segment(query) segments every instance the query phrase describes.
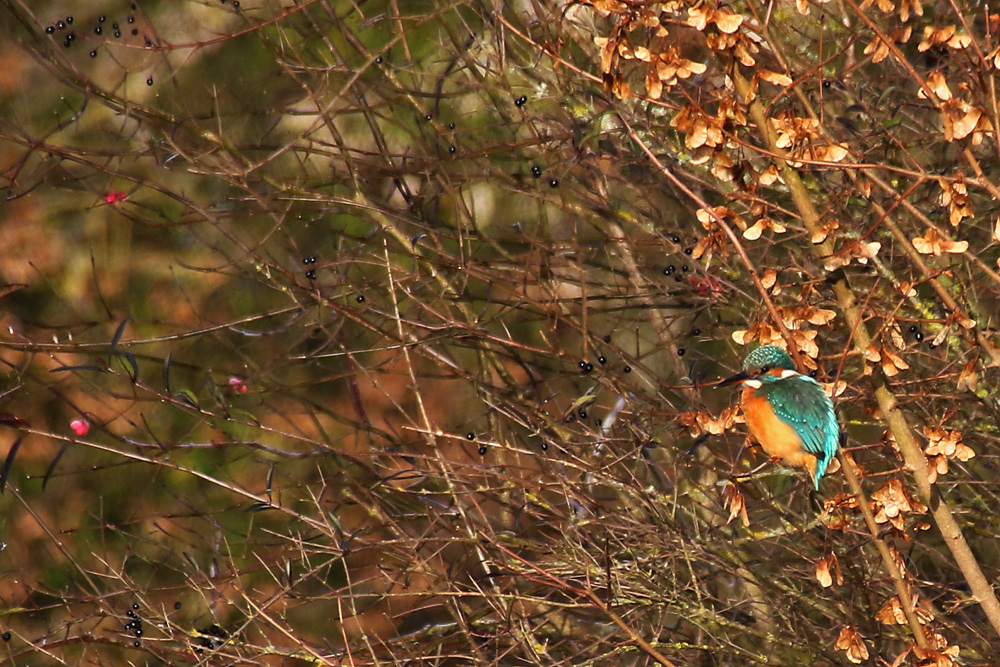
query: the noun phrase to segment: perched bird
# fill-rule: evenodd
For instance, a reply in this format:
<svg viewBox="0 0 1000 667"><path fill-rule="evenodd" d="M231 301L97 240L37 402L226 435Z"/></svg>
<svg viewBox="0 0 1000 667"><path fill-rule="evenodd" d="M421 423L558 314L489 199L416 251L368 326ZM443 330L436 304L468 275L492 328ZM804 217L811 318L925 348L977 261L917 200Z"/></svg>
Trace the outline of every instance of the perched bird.
<svg viewBox="0 0 1000 667"><path fill-rule="evenodd" d="M742 382L743 388L741 402L749 432L769 455L781 459L788 465L807 469L812 476L817 491L821 478L825 473L838 448L840 429L831 400L817 381L796 371L792 359L784 350L772 345L764 345L752 351L745 359L740 373L719 383L719 387Z"/></svg>

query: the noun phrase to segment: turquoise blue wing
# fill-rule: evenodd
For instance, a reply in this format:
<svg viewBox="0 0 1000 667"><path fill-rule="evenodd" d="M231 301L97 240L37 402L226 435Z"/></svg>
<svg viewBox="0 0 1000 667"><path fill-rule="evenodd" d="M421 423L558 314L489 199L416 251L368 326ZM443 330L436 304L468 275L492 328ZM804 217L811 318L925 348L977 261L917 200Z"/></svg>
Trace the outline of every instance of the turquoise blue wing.
<svg viewBox="0 0 1000 667"><path fill-rule="evenodd" d="M817 470L814 482L817 487L830 462L836 453L839 441L839 427L832 402L819 384L812 377L799 375L766 383L755 393L765 396L779 419L793 428L801 439L805 450L817 457Z"/></svg>

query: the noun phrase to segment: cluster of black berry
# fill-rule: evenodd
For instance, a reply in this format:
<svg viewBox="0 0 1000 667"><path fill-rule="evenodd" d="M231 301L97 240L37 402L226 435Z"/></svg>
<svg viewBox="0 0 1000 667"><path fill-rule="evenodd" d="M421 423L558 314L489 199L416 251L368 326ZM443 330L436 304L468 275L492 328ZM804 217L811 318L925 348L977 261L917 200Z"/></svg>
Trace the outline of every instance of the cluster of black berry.
<svg viewBox="0 0 1000 667"><path fill-rule="evenodd" d="M134 603L131 609L127 610L126 615L130 620L124 624L124 629L127 634L135 635L136 639L134 646L138 647L143 633L142 622L135 612L139 607L138 603Z"/></svg>
<svg viewBox="0 0 1000 667"><path fill-rule="evenodd" d="M217 645L224 643L228 636L226 632L216 624L215 624L199 630L194 642L196 645L195 652L200 654L205 649L211 650L215 649Z"/></svg>

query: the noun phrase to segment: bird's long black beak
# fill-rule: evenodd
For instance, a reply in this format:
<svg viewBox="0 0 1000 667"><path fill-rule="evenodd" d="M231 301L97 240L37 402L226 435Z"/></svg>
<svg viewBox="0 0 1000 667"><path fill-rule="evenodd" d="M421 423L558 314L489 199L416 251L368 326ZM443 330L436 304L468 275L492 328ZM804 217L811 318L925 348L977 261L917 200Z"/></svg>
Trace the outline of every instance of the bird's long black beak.
<svg viewBox="0 0 1000 667"><path fill-rule="evenodd" d="M727 386L739 383L751 377L750 373L743 371L733 376L719 382L716 386L721 387Z"/></svg>

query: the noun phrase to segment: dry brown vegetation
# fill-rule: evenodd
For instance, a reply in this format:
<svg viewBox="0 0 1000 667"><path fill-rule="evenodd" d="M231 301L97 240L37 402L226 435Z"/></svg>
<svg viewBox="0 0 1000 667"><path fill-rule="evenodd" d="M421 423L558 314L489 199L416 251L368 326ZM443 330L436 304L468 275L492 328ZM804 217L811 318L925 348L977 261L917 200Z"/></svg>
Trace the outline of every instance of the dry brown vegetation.
<svg viewBox="0 0 1000 667"><path fill-rule="evenodd" d="M1000 150L997 139L1000 14L986 2L896 0L819 2L370 0L91 2L2 0L0 59L0 267L2 330L0 664L643 665L996 665L1000 633L997 457ZM803 473L767 464L745 433L731 390L712 387L757 343L780 342L833 393L849 442L816 494Z"/></svg>

